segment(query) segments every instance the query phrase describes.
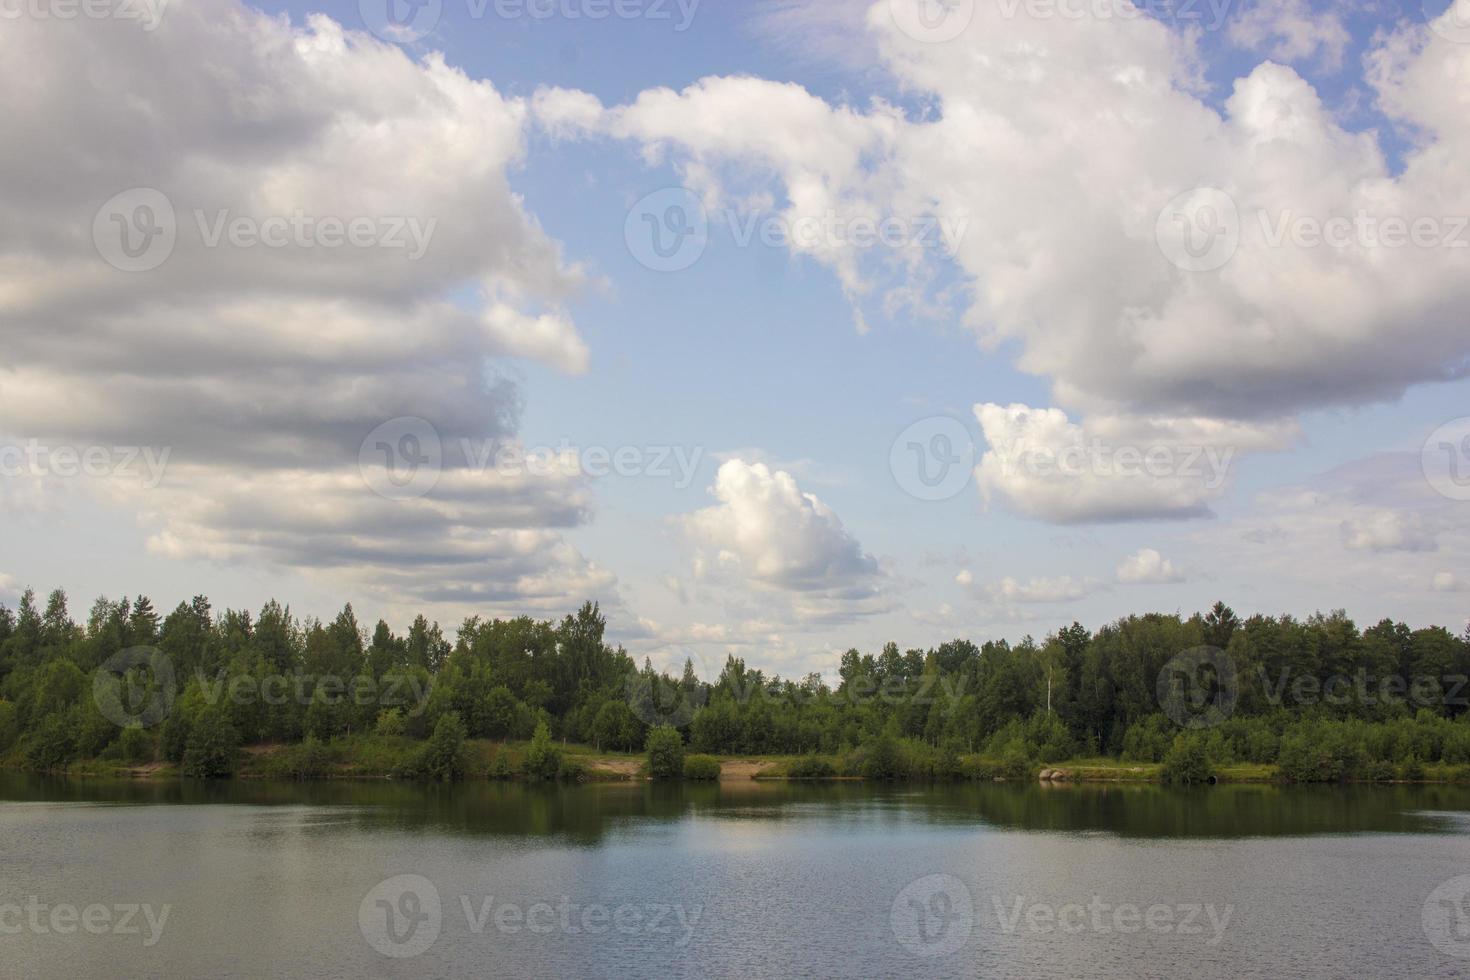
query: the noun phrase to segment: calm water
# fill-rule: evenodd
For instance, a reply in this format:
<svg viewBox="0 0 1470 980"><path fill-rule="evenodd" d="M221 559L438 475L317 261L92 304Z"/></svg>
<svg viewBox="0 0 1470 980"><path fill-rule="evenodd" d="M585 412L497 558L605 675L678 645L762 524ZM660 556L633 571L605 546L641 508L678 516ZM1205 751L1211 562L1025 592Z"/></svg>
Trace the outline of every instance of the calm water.
<svg viewBox="0 0 1470 980"><path fill-rule="evenodd" d="M60 782L0 774L0 975L52 977L788 976L1279 977L1470 976L1470 841L1470 791L1446 788L1289 789L1229 786L1187 793L1151 787L984 786L924 790L742 783L686 788L620 784L549 790L484 784L441 790L382 784L214 785Z"/></svg>

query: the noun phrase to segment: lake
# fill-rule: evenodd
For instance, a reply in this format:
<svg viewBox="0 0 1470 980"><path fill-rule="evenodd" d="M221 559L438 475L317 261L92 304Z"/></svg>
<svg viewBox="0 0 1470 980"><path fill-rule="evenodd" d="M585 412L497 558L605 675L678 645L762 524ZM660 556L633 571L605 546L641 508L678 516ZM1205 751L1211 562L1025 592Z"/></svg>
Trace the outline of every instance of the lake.
<svg viewBox="0 0 1470 980"><path fill-rule="evenodd" d="M1334 788L974 785L934 788L740 782L706 785L603 784L555 789L487 783L435 788L389 783L294 784L64 781L0 773L0 974L18 977L825 976L1448 977L1470 973L1470 789L1447 787Z"/></svg>

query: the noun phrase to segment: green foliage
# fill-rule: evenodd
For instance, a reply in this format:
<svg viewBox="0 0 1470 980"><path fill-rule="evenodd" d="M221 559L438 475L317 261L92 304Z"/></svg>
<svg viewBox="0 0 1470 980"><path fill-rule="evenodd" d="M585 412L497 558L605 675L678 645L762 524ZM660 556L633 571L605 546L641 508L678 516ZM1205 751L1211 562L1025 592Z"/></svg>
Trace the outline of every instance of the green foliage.
<svg viewBox="0 0 1470 980"><path fill-rule="evenodd" d="M677 730L671 726L665 725L649 729L645 744L650 777L657 780L681 778L684 771L684 747L682 738Z"/></svg>
<svg viewBox="0 0 1470 980"><path fill-rule="evenodd" d="M815 756L806 756L792 762L787 768L787 776L791 778L808 779L817 779L830 778L836 776L836 770L833 764L825 759Z"/></svg>
<svg viewBox="0 0 1470 980"><path fill-rule="evenodd" d="M721 763L713 756L696 754L685 756L683 770L683 779L704 781L709 780L719 780L721 772Z"/></svg>
<svg viewBox="0 0 1470 980"><path fill-rule="evenodd" d="M18 708L13 702L0 700L0 753L7 751L16 741L20 733L20 722Z"/></svg>
<svg viewBox="0 0 1470 980"><path fill-rule="evenodd" d="M76 751L73 720L67 716L58 714L50 717L31 740L26 752L26 764L28 768L40 771L50 771L64 769L74 756Z"/></svg>
<svg viewBox="0 0 1470 980"><path fill-rule="evenodd" d="M154 744L152 736L140 726L134 725L123 729L118 739L119 752L125 762L135 765L152 762L154 754Z"/></svg>
<svg viewBox="0 0 1470 980"><path fill-rule="evenodd" d="M300 780L313 780L325 778L331 768L331 758L326 746L314 736L309 736L291 751L287 765L288 771L292 778Z"/></svg>
<svg viewBox="0 0 1470 980"><path fill-rule="evenodd" d="M466 749L465 744L467 736L466 728L457 713L451 712L440 717L430 738L420 753L415 769L419 778L437 782L452 782L463 778L467 768Z"/></svg>
<svg viewBox="0 0 1470 980"><path fill-rule="evenodd" d="M200 712L191 728L182 763L183 774L191 777L208 779L228 777L235 772L240 737L223 708L211 705Z"/></svg>
<svg viewBox="0 0 1470 980"><path fill-rule="evenodd" d="M1183 733L1177 736L1163 759L1162 777L1165 783L1184 785L1209 782L1214 774L1205 739L1196 733Z"/></svg>
<svg viewBox="0 0 1470 980"><path fill-rule="evenodd" d="M60 589L43 598L27 589L16 613L0 607L0 749L12 763L53 770L93 757L180 762L190 771L228 774L239 746L283 743L292 749L250 754L251 774L273 767L307 777L325 756L362 762L365 771L419 772L433 747L439 759L423 772L569 779L579 767L552 742L552 736L607 751L637 751L651 742L645 718L664 719L677 730L663 745L706 755L794 756L791 775L864 775L878 780L1030 779L1038 769L1080 755L1107 755L1189 772L1201 753L1212 767L1277 764L1283 778L1298 781L1411 779L1470 768L1470 714L1456 678L1470 673L1470 638L1436 627L1417 629L1388 620L1362 630L1343 614L1241 618L1222 604L1195 616L1153 614L1125 617L1093 631L1075 623L1018 643L954 640L923 651L888 642L842 654L831 686L820 675L782 679L730 655L716 677L659 672L606 642L601 611L591 603L559 621L469 618L451 635L420 615L405 634L358 620L350 606L327 621L300 619L274 600L256 612L217 609L197 595L162 616L147 597L99 599L78 625ZM109 725L93 700L93 670L133 644L157 646L184 684L162 726L140 736ZM1158 680L1179 653L1209 644L1235 665L1230 713L1187 741L1159 701ZM528 752L469 749L470 762L454 763L453 734L465 739L534 740ZM684 764L652 759L650 772L677 779ZM1196 694L1219 691L1218 671ZM234 697L270 689L286 698Z"/></svg>
<svg viewBox="0 0 1470 980"><path fill-rule="evenodd" d="M544 720L537 725L525 757L525 770L527 778L532 781L554 781L560 776L562 765L561 751L552 741L549 727Z"/></svg>
<svg viewBox="0 0 1470 980"><path fill-rule="evenodd" d="M374 730L375 734L385 737L392 737L401 736L406 733L407 727L401 708L394 707L380 711L375 721Z"/></svg>

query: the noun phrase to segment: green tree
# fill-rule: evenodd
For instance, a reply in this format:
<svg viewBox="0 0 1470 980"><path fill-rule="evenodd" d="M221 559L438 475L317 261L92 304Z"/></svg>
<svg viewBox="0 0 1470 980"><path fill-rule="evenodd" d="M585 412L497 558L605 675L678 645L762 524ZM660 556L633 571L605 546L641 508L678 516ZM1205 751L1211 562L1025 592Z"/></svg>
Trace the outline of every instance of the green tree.
<svg viewBox="0 0 1470 980"><path fill-rule="evenodd" d="M239 745L239 736L225 711L217 705L210 705L200 711L191 728L182 765L184 774L191 777L208 779L230 777L235 770Z"/></svg>
<svg viewBox="0 0 1470 980"><path fill-rule="evenodd" d="M525 761L527 777L533 781L552 781L557 779L561 770L562 762L560 749L552 743L549 726L542 720L537 725Z"/></svg>
<svg viewBox="0 0 1470 980"><path fill-rule="evenodd" d="M684 745L679 732L671 726L665 725L650 729L645 744L651 777L657 780L681 778L683 774L684 754Z"/></svg>
<svg viewBox="0 0 1470 980"><path fill-rule="evenodd" d="M457 713L449 712L438 719L432 735L420 755L417 768L421 777L435 782L452 782L463 778L467 768L465 743L467 734L464 724Z"/></svg>

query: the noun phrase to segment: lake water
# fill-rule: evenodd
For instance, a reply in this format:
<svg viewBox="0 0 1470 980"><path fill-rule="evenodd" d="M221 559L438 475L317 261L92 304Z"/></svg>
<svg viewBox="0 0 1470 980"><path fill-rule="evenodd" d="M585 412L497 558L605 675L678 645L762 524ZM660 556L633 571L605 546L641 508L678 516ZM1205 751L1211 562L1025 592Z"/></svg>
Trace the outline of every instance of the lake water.
<svg viewBox="0 0 1470 980"><path fill-rule="evenodd" d="M939 789L742 783L682 787L618 784L553 789L479 783L445 790L393 784L221 784L60 782L0 773L0 975L11 977L475 977L1103 976L1160 978L1470 976L1470 790L1442 787L1334 788L1219 787L1191 792L1149 787L983 785Z"/></svg>

